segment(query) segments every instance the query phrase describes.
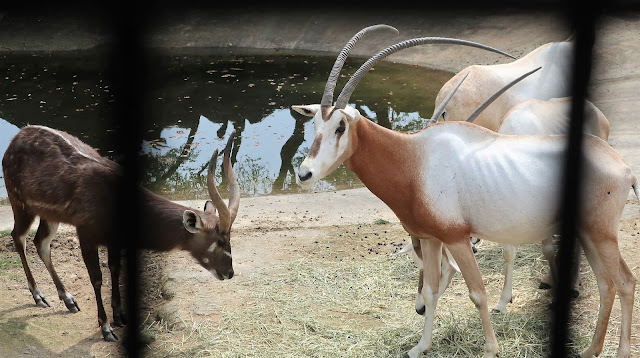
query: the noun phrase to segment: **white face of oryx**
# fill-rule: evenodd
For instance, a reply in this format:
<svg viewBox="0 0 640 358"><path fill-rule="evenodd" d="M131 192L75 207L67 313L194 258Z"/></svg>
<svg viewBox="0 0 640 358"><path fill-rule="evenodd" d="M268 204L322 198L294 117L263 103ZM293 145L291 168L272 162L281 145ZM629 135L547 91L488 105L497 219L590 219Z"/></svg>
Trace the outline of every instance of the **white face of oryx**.
<svg viewBox="0 0 640 358"><path fill-rule="evenodd" d="M321 105L312 105L292 106L292 109L299 113L310 117L314 117L315 133L315 137L308 154L299 169L299 173L300 185L304 188L310 188L315 182L329 174L353 154L350 131L350 125L356 122L360 117L359 111L354 108L348 106L344 109L337 109L333 107L321 108Z"/></svg>

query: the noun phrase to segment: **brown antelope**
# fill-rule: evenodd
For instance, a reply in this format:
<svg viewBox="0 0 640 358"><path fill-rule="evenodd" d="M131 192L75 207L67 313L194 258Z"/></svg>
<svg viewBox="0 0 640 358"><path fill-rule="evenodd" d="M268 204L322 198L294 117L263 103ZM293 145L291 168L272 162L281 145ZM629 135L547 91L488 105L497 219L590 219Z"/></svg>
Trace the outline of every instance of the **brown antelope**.
<svg viewBox="0 0 640 358"><path fill-rule="evenodd" d="M308 188L342 164L355 173L365 185L393 211L410 234L420 240L423 275L422 293L426 309L423 336L407 355L414 358L430 349L434 313L440 290L440 270L443 244L457 264L469 289L469 296L480 314L485 340L485 358L498 356L498 345L489 314L486 293L480 272L471 248L470 235L510 246L538 242L558 233L561 215L559 201L567 136L530 135L520 136L500 134L478 125L461 121L436 123L414 133L397 132L378 125L361 115L357 109L346 104L359 82L376 62L394 52L419 43L409 40L384 49L364 63L350 78L333 106L328 101L317 105L292 106L298 113L314 117L315 137L308 154L299 169L299 183L304 188ZM639 198L640 188L630 167L620 155L602 139L584 134L584 172L581 215L582 220L578 230L583 249L596 276L600 294L600 309L592 343L580 356L585 357L597 356L601 352L613 302L617 292L621 303L621 324L618 357L629 357L632 315L636 279L620 254L617 237L621 215L631 188Z"/></svg>
<svg viewBox="0 0 640 358"><path fill-rule="evenodd" d="M117 208L116 191L122 176L122 169L118 164L101 156L92 148L68 133L42 126L26 126L13 138L4 155L2 162L5 182L14 217L14 227L11 234L22 261L29 288L37 306L44 307L50 306L36 284L26 258L25 244L28 231L36 215L41 218L34 240L39 255L50 273L60 298L72 313L80 310L75 298L66 291L52 264L50 246L60 222L75 225L83 258L95 292L99 322L104 340L113 342L118 339L107 319L101 295L102 275L98 258L98 246L107 246L112 286L112 307L115 326L122 326L126 320L121 304L119 281L122 244L118 238L119 229L114 219ZM230 231L239 206L239 189L229 159L234 133L231 133L224 152L223 166L229 185L229 206L225 205L215 185L214 178L218 150L213 153L208 170L207 185L211 200L205 201L204 210L193 209L172 202L141 187L146 229L150 230L139 243L138 248L160 251L176 249L187 250L206 269L220 280L233 278L230 239Z"/></svg>

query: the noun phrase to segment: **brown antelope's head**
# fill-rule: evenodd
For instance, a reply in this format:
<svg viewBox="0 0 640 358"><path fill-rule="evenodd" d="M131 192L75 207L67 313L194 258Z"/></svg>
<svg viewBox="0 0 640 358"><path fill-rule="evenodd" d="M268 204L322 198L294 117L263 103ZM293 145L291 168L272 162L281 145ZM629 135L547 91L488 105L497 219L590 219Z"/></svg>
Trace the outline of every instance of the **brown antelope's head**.
<svg viewBox="0 0 640 358"><path fill-rule="evenodd" d="M206 201L204 211L185 210L183 214L183 225L194 237L189 240L191 246L189 250L194 258L217 278L221 280L232 278L234 274L232 262L230 239L231 226L236 217L239 205L239 186L234 174L230 161L230 154L235 131L230 136L224 151L223 168L227 179L229 190L229 206L225 204L218 191L214 179L218 150L214 152L208 167L207 186L211 200Z"/></svg>
<svg viewBox="0 0 640 358"><path fill-rule="evenodd" d="M300 185L304 188L308 188L320 179L329 174L352 155L356 144L357 138L352 129L361 116L358 110L347 105L350 97L357 85L364 76L377 62L393 53L406 48L424 44L442 43L451 44L456 44L475 47L499 53L514 58L512 56L493 48L478 43L455 39L430 37L418 38L407 40L388 47L366 61L354 74L347 83L336 100L335 106L332 106L333 94L340 71L349 51L357 39L357 34L341 52L333 67L320 105L310 105L292 106L292 109L303 115L314 117L315 131L315 137L308 154L299 169L299 175Z"/></svg>

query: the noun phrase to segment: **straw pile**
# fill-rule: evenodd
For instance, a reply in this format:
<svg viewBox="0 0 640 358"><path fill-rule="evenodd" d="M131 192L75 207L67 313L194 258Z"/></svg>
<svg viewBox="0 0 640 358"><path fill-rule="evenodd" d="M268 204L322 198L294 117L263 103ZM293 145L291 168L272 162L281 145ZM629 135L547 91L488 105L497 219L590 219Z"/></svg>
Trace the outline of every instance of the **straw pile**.
<svg viewBox="0 0 640 358"><path fill-rule="evenodd" d="M390 254L409 241L407 235L399 225L373 224L347 228L328 228L327 241L335 244L331 253L320 257L315 250L304 257L285 262L272 272L280 272L276 276L256 274L244 283L251 294L238 298L240 309L222 313L217 321L185 319L180 327L170 327L160 322L148 326L145 332L156 337L158 344L152 355L181 357L399 357L420 340L424 318L416 314L413 308L419 271L408 256ZM514 301L508 305L506 314L493 314L492 319L502 357L547 357L552 324L550 292L537 289L539 279L547 269L539 244L520 247L517 252L514 277ZM469 299L467 288L460 274L456 274L450 286L438 302L434 324L433 345L427 357L466 357L481 356L484 342L480 320L476 309ZM573 317L572 349L575 354L588 346L595 327L598 303L598 291L592 272L583 259L581 296L575 302ZM477 258L487 290L490 308L497 302L502 288L504 264L500 245L483 241L478 246ZM603 356L615 355L618 342L619 306L616 302Z"/></svg>

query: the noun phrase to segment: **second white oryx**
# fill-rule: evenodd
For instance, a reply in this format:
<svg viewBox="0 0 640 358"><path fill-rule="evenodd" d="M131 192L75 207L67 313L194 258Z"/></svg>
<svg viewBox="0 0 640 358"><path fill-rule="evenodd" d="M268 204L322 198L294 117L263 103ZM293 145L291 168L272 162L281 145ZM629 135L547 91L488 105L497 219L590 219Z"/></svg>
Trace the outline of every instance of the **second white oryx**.
<svg viewBox="0 0 640 358"><path fill-rule="evenodd" d="M558 233L560 216L559 201L566 144L566 136L516 136L500 134L478 125L459 121L434 124L414 133L397 132L380 126L363 117L357 109L346 104L359 82L375 63L391 53L418 43L405 41L381 51L359 68L344 87L335 104L293 106L294 111L314 117L316 134L311 149L299 169L300 186L308 188L342 164L354 172L364 184L394 212L409 233L420 240L423 268L423 298L426 306L424 332L421 339L408 353L408 357L415 358L431 348L434 313L440 290L440 265L443 244L457 264L469 289L469 296L480 314L485 340L485 358L498 356L498 345L489 314L485 289L469 240L470 235L504 244L515 245L537 242ZM633 303L636 279L620 254L617 238L618 228L622 212L631 188L640 196L637 178L622 157L602 139L589 135L584 136L584 171L581 215L583 219L578 229L582 246L597 278L601 303L594 336L590 346L582 353L582 357L597 356L601 352L612 306L617 292L621 303L620 339L617 357L629 357Z"/></svg>
<svg viewBox="0 0 640 358"><path fill-rule="evenodd" d="M469 66L462 70L443 85L436 98L435 105L439 106L443 102L446 95L452 92L452 88L460 79L463 74L469 74L467 78L446 106L442 114L443 121L462 121L469 117L476 107L492 94L496 92L514 78L533 68L542 67L541 70L520 82L484 110L473 123L497 131L500 119L519 102L529 99L537 99L546 100L570 95L569 76L571 72L573 44L569 39L564 41L547 43L535 49L526 55L510 63L491 65L475 65Z"/></svg>

